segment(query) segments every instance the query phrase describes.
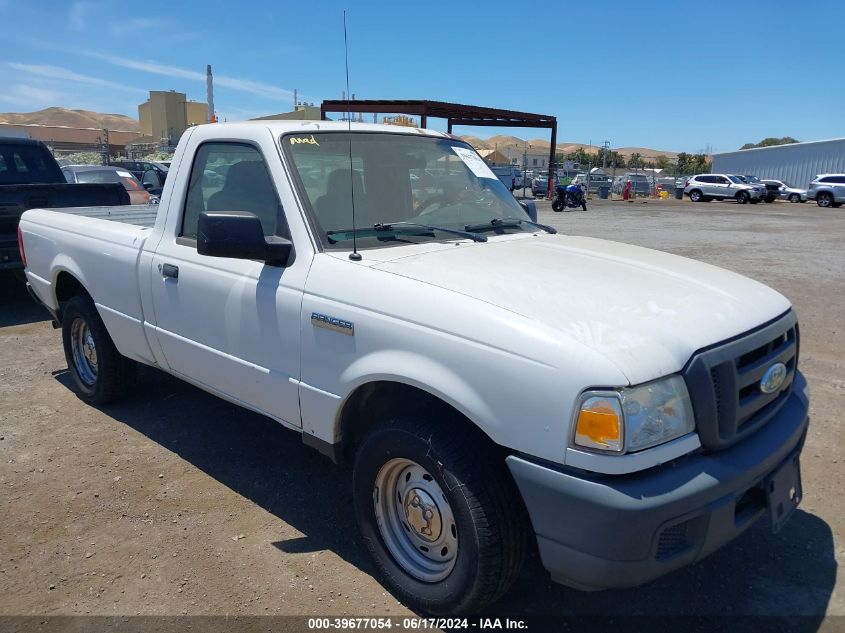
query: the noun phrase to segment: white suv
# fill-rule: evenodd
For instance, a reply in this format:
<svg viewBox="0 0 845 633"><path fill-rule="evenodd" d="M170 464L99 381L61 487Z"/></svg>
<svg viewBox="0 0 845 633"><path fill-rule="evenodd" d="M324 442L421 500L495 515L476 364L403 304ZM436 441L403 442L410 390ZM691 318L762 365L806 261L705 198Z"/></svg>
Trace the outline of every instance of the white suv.
<svg viewBox="0 0 845 633"><path fill-rule="evenodd" d="M714 199L724 200L733 199L740 204L750 203L755 204L766 197L766 186L744 183L738 176L727 174L700 174L692 177L688 180L683 193L688 196L692 202L708 202Z"/></svg>
<svg viewBox="0 0 845 633"><path fill-rule="evenodd" d="M820 207L838 207L845 202L845 174L824 174L817 175L809 185L807 192L807 198L810 200L815 200Z"/></svg>

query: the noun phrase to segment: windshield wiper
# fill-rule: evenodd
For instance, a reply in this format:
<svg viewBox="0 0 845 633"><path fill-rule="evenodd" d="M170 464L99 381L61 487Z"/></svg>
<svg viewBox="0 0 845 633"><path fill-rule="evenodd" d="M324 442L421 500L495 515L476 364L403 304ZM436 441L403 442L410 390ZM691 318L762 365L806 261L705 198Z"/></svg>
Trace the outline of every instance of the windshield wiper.
<svg viewBox="0 0 845 633"><path fill-rule="evenodd" d="M454 229L412 222L407 222L406 221L391 223L375 223L372 228L376 231L388 231L401 230L406 227L411 228L424 229L430 231L437 231L455 235L470 239L476 242L487 242L487 237L478 233L470 231L469 229L465 230Z"/></svg>
<svg viewBox="0 0 845 633"><path fill-rule="evenodd" d="M466 231L474 231L493 230L507 228L514 228L519 227L523 224L527 224L533 226L551 234L556 234L558 230L548 225L540 224L526 219L511 217L506 218L494 218L488 223L469 225L464 226Z"/></svg>
<svg viewBox="0 0 845 633"><path fill-rule="evenodd" d="M326 235L330 242L334 243L352 239L354 235L359 237L363 235L372 236L381 241L391 241L399 239L387 234L392 233L405 233L418 236L435 237L435 230L467 238L477 242L487 242L487 237L479 234L460 230L409 222L396 222L391 224L385 223L377 223L369 228L348 229L328 231Z"/></svg>

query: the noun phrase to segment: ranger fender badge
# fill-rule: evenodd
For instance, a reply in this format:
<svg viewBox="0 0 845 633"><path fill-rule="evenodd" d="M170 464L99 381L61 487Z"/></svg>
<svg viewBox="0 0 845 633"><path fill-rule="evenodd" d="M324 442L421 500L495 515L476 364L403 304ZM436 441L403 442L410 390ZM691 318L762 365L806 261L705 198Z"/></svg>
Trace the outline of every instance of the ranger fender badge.
<svg viewBox="0 0 845 633"><path fill-rule="evenodd" d="M354 325L352 322L312 311L311 320L313 326L327 329L350 336L354 336Z"/></svg>

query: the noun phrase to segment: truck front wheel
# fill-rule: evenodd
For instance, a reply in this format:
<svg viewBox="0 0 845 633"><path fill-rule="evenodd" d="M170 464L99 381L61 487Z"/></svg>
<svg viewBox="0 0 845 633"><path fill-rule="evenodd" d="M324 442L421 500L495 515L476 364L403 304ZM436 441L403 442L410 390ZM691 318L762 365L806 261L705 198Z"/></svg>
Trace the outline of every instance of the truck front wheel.
<svg viewBox="0 0 845 633"><path fill-rule="evenodd" d="M460 428L460 422L446 426L434 423L426 417L409 415L396 418L372 430L362 442L356 454L353 475L353 502L362 537L386 583L403 603L435 615L454 615L474 612L502 596L518 575L525 555L528 531L525 510L502 457L493 445L481 446L487 441Z"/></svg>
<svg viewBox="0 0 845 633"><path fill-rule="evenodd" d="M103 404L116 400L125 395L134 382L137 371L137 364L119 353L108 333L91 299L86 296L75 296L69 300L63 310L62 321L63 346L69 370L81 399L92 404Z"/></svg>

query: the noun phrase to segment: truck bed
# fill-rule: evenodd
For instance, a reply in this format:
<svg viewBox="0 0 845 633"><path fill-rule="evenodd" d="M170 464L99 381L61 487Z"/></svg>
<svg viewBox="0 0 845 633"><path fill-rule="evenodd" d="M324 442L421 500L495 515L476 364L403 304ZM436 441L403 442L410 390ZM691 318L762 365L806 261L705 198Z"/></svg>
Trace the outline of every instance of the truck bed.
<svg viewBox="0 0 845 633"><path fill-rule="evenodd" d="M159 205L123 205L121 206L89 207L76 207L53 209L53 211L96 219L101 219L133 225L146 228L152 228L155 224Z"/></svg>
<svg viewBox="0 0 845 633"><path fill-rule="evenodd" d="M75 207L79 205L129 205L129 196L122 184L116 183L94 183L72 184L62 182L58 183L0 185L0 270L21 268L22 264L19 257L17 245L17 227L22 213L31 208L48 208Z"/></svg>
<svg viewBox="0 0 845 633"><path fill-rule="evenodd" d="M26 241L28 279L34 292L48 308L55 310L59 306L54 286L62 273L68 273L86 288L94 299L101 317L114 337L117 347L125 356L147 361L151 356L143 331L143 313L141 303L141 279L149 280L149 267L141 270L139 260L145 242L152 232L158 210L158 206L127 206L87 207L27 210L22 216L20 226Z"/></svg>

